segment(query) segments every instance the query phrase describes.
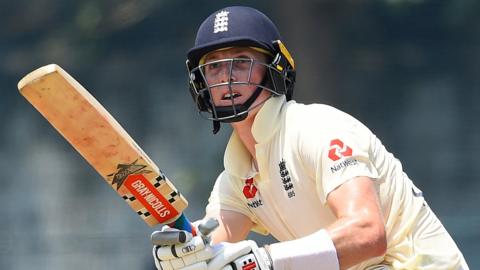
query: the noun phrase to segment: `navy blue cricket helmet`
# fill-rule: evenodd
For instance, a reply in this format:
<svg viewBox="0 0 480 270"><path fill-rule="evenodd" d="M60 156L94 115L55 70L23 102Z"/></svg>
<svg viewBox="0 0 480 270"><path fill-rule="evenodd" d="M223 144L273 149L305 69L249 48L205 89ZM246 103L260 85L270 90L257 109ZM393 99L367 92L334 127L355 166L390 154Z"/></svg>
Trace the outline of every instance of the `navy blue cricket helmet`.
<svg viewBox="0 0 480 270"><path fill-rule="evenodd" d="M234 6L224 8L215 12L205 19L198 29L195 44L188 52L186 62L189 75L190 91L195 102L201 114L206 113L210 116L206 117L215 123L214 133L219 130L219 122L233 122L245 119L251 106L262 90L270 91L274 95L285 95L289 101L292 97L295 80L295 67L293 59L283 43L279 32L274 23L264 14L254 8L242 6ZM252 95L244 104L235 105L232 98L232 106L220 107L214 105L211 99L211 90L218 85L209 85L205 78L204 70L207 63L202 62L203 57L211 52L230 47L250 47L262 52L268 56L268 63L250 63L264 65L267 69L263 82L257 85L256 91ZM238 59L224 59L232 64ZM229 84L230 89L234 88L233 84ZM236 82L237 86L243 82ZM243 84L252 84L250 81Z"/></svg>

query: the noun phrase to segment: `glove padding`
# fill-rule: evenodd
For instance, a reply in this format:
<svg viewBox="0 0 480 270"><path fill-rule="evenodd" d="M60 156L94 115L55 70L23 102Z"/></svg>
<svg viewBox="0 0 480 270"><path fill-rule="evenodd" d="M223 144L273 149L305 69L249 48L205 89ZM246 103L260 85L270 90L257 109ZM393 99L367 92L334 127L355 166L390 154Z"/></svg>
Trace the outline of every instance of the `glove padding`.
<svg viewBox="0 0 480 270"><path fill-rule="evenodd" d="M208 237L201 235L193 237L190 233L183 231L172 229L167 226L152 234L152 242L156 244L153 248L153 255L156 267L160 270L175 270L179 269L186 270L231 270L235 269L254 270L272 270L272 265L271 260L267 252L264 248L259 248L255 242L250 240L243 241L236 243L229 243L225 242L214 245L211 245Z"/></svg>
<svg viewBox="0 0 480 270"><path fill-rule="evenodd" d="M213 246L215 256L207 262L207 270L231 270L235 269L250 270L272 270L272 262L268 253L264 248L259 248L255 242L251 240L247 240L236 243L228 243L224 242Z"/></svg>
<svg viewBox="0 0 480 270"><path fill-rule="evenodd" d="M153 251L154 262L158 270L170 270L181 269L185 270L190 269L207 269L207 261L214 256L214 252L211 246L208 244L207 237L200 235L193 237L191 233L171 228L164 226L161 231L153 232L151 238L154 244Z"/></svg>

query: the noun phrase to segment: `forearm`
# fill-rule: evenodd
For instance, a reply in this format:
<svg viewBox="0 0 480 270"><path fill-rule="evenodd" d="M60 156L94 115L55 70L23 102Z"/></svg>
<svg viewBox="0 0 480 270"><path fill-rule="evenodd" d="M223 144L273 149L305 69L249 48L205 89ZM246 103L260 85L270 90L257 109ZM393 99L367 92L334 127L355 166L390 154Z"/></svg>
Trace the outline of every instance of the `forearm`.
<svg viewBox="0 0 480 270"><path fill-rule="evenodd" d="M239 213L233 211L221 210L217 215L213 216L208 216L214 218L218 220L219 224L218 228L211 233L212 244L216 244L222 242L227 242L234 243L240 241L245 240L248 235L253 224L249 218Z"/></svg>
<svg viewBox="0 0 480 270"><path fill-rule="evenodd" d="M340 266L340 269L346 269L361 262L374 257L381 256L385 253L386 247L386 241L385 230L383 224L375 223L370 220L377 220L369 217L360 217L356 218L341 218L327 228L327 230L335 246Z"/></svg>
<svg viewBox="0 0 480 270"><path fill-rule="evenodd" d="M336 221L329 226L327 230L336 248L341 269L346 269L361 262L374 257L381 256L386 252L386 235L384 221L379 199L377 193L373 180L367 177L355 177L340 186L329 194L327 201L330 208L336 217Z"/></svg>

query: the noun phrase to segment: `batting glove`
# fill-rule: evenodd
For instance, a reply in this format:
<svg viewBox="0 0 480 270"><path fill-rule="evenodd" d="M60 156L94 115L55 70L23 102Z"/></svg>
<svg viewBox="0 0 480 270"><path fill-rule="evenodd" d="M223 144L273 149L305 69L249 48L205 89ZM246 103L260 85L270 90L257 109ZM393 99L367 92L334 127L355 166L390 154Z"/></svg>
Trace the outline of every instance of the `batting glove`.
<svg viewBox="0 0 480 270"><path fill-rule="evenodd" d="M186 231L174 229L167 226L165 226L159 231L152 232L151 240L154 245L153 248L153 256L156 267L160 270L174 270L178 269L189 270L194 270L207 269L207 261L214 256L214 252L210 244L209 234L218 226L218 221L211 219L204 222L196 222L200 224L196 230L199 231L199 235L195 236Z"/></svg>
<svg viewBox="0 0 480 270"><path fill-rule="evenodd" d="M207 266L207 270L235 270L239 269L246 270L273 270L272 261L266 249L264 248L259 248L255 242L251 240L247 240L245 241L241 241L237 243L222 243L212 246L215 256L208 261Z"/></svg>

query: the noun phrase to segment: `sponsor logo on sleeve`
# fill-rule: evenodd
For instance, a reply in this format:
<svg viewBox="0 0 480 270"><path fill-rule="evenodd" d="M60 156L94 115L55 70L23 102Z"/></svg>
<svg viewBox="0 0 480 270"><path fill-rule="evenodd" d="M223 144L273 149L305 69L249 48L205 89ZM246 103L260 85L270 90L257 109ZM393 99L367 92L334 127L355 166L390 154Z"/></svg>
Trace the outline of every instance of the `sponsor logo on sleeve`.
<svg viewBox="0 0 480 270"><path fill-rule="evenodd" d="M257 208L263 205L263 201L259 198L255 198L257 195L258 190L254 183L254 179L253 178L249 178L245 180L245 184L243 188L243 193L246 199L248 199L248 204L247 202L248 207L253 208Z"/></svg>
<svg viewBox="0 0 480 270"><path fill-rule="evenodd" d="M245 185L243 189L243 193L247 199L251 199L254 198L258 190L257 189L253 182L253 178L250 178L245 180Z"/></svg>
<svg viewBox="0 0 480 270"><path fill-rule="evenodd" d="M334 139L330 142L330 146L328 154L329 159L333 161L337 161L341 160L340 162L336 162L333 166L330 167L331 173L335 173L344 169L347 167L359 164L358 160L352 157L353 153L352 148L345 144L339 139Z"/></svg>
<svg viewBox="0 0 480 270"><path fill-rule="evenodd" d="M345 145L342 141L338 139L335 139L331 141L328 156L332 161L336 161L342 158L343 157L347 157L352 156L352 150L349 146Z"/></svg>
<svg viewBox="0 0 480 270"><path fill-rule="evenodd" d="M355 165L359 164L359 161L353 158L348 158L350 159L346 159L338 163L337 163L330 167L332 173L335 173L346 168L346 167Z"/></svg>

